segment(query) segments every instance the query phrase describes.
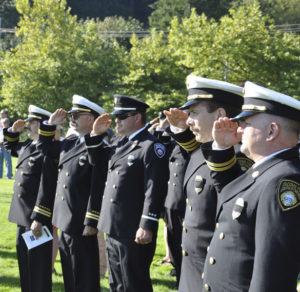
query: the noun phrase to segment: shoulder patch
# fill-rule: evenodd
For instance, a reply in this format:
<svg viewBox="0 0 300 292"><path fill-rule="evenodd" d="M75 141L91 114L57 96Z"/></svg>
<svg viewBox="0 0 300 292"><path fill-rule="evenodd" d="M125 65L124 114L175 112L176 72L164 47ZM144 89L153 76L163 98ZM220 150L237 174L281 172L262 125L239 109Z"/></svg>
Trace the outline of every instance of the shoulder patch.
<svg viewBox="0 0 300 292"><path fill-rule="evenodd" d="M158 158L160 158L164 157L165 153L166 153L166 149L164 145L160 143L155 143L154 146L154 151Z"/></svg>
<svg viewBox="0 0 300 292"><path fill-rule="evenodd" d="M292 180L284 179L282 181L281 179L278 189L278 199L280 206L283 211L287 211L292 209L295 208L300 205L300 184L297 182Z"/></svg>
<svg viewBox="0 0 300 292"><path fill-rule="evenodd" d="M251 159L244 157L237 157L237 160L242 170L243 171L245 172L246 171L253 165L253 161Z"/></svg>

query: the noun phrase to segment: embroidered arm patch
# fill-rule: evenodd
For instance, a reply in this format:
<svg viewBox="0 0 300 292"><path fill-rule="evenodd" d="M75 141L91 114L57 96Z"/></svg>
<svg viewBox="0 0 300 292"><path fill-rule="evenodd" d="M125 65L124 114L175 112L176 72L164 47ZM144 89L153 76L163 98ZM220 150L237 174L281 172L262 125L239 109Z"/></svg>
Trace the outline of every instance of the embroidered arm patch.
<svg viewBox="0 0 300 292"><path fill-rule="evenodd" d="M160 158L164 157L164 156L166 152L165 146L163 144L159 143L155 143L154 146L154 151L158 158Z"/></svg>
<svg viewBox="0 0 300 292"><path fill-rule="evenodd" d="M282 181L281 179L278 189L278 199L280 206L283 211L287 211L295 208L300 205L300 184L297 182L292 180L284 179Z"/></svg>

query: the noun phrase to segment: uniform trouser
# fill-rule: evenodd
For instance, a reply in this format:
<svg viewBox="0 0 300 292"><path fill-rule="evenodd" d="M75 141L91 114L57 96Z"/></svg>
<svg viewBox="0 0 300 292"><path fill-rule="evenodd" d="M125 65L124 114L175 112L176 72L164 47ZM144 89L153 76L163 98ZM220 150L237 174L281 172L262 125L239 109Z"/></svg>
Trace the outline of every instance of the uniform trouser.
<svg viewBox="0 0 300 292"><path fill-rule="evenodd" d="M28 250L24 240L22 234L30 229L22 226L18 226L17 230L16 243L17 255L19 268L21 287L21 292L45 292L52 291L52 267L51 269L52 261L52 241L47 242L30 250Z"/></svg>
<svg viewBox="0 0 300 292"><path fill-rule="evenodd" d="M100 291L99 262L99 253L97 235L89 236L75 235L71 235L64 232L61 232L59 240L59 248L61 260L65 291L68 292L96 292Z"/></svg>
<svg viewBox="0 0 300 292"><path fill-rule="evenodd" d="M179 284L181 271L182 253L181 243L182 235L182 225L184 216L184 212L178 210L174 210L167 208L165 208L165 218L167 225L167 232L168 244L170 252L171 263L172 263L175 269L176 273L176 277L177 287Z"/></svg>
<svg viewBox="0 0 300 292"><path fill-rule="evenodd" d="M106 249L108 262L110 291L115 292L153 292L150 276L150 266L154 255L156 244L156 238L154 235L152 243L144 245L136 244L133 239L116 239L107 235L106 238Z"/></svg>

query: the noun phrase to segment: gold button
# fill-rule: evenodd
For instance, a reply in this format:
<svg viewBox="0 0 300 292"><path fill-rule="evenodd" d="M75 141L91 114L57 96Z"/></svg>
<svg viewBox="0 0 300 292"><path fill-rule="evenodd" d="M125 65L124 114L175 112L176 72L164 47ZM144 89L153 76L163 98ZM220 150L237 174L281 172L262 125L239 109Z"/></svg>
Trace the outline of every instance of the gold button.
<svg viewBox="0 0 300 292"><path fill-rule="evenodd" d="M219 237L221 241L222 240L225 238L225 234L222 232L221 232Z"/></svg>
<svg viewBox="0 0 300 292"><path fill-rule="evenodd" d="M210 256L209 261L211 265L215 264L216 260L212 257L211 258Z"/></svg>
<svg viewBox="0 0 300 292"><path fill-rule="evenodd" d="M19 184L17 185L21 187L23 185L21 183L17 183Z"/></svg>
<svg viewBox="0 0 300 292"><path fill-rule="evenodd" d="M63 185L63 188L67 189L67 186L65 185Z"/></svg>
<svg viewBox="0 0 300 292"><path fill-rule="evenodd" d="M112 204L114 201L114 199L111 198L110 201Z"/></svg>
<svg viewBox="0 0 300 292"><path fill-rule="evenodd" d="M118 187L115 185L113 185L113 188L116 189Z"/></svg>
<svg viewBox="0 0 300 292"><path fill-rule="evenodd" d="M103 195L103 200L105 197L105 195Z"/></svg>
<svg viewBox="0 0 300 292"><path fill-rule="evenodd" d="M204 287L206 291L211 291L211 289L209 285L207 284L205 284Z"/></svg>
<svg viewBox="0 0 300 292"><path fill-rule="evenodd" d="M20 194L17 195L19 199L21 196L21 194Z"/></svg>
<svg viewBox="0 0 300 292"><path fill-rule="evenodd" d="M62 197L61 200L64 200L64 197Z"/></svg>
<svg viewBox="0 0 300 292"><path fill-rule="evenodd" d="M254 171L252 174L252 178L255 178L259 176L259 171Z"/></svg>
<svg viewBox="0 0 300 292"><path fill-rule="evenodd" d="M186 234L188 230L187 229L187 228L183 228L183 230Z"/></svg>
<svg viewBox="0 0 300 292"><path fill-rule="evenodd" d="M61 172L63 170L60 168L59 167L58 172Z"/></svg>
<svg viewBox="0 0 300 292"><path fill-rule="evenodd" d="M189 210L192 211L192 206L189 206Z"/></svg>
<svg viewBox="0 0 300 292"><path fill-rule="evenodd" d="M187 197L186 199L186 204L190 203L189 202L189 199Z"/></svg>
<svg viewBox="0 0 300 292"><path fill-rule="evenodd" d="M107 171L110 173L113 171L110 169Z"/></svg>
<svg viewBox="0 0 300 292"><path fill-rule="evenodd" d="M66 176L69 176L70 175L69 172L66 172Z"/></svg>
<svg viewBox="0 0 300 292"><path fill-rule="evenodd" d="M22 177L24 174L24 172L22 170L21 173Z"/></svg>
<svg viewBox="0 0 300 292"><path fill-rule="evenodd" d="M174 177L177 177L178 176L177 173L174 173Z"/></svg>
<svg viewBox="0 0 300 292"><path fill-rule="evenodd" d="M204 278L204 271L201 276L202 278L203 280Z"/></svg>
<svg viewBox="0 0 300 292"><path fill-rule="evenodd" d="M210 247L208 245L207 249L207 253L209 251Z"/></svg>
<svg viewBox="0 0 300 292"><path fill-rule="evenodd" d="M176 183L173 183L173 186L176 186Z"/></svg>
<svg viewBox="0 0 300 292"><path fill-rule="evenodd" d="M56 193L56 197L58 197L58 193Z"/></svg>
<svg viewBox="0 0 300 292"><path fill-rule="evenodd" d="M216 229L219 228L219 223L217 221L216 225Z"/></svg>
<svg viewBox="0 0 300 292"><path fill-rule="evenodd" d="M168 184L170 184L170 181L168 181Z"/></svg>
<svg viewBox="0 0 300 292"><path fill-rule="evenodd" d="M187 252L184 250L182 250L182 254L183 256L187 256Z"/></svg>
<svg viewBox="0 0 300 292"><path fill-rule="evenodd" d="M119 171L117 169L116 174L119 175Z"/></svg>
<svg viewBox="0 0 300 292"><path fill-rule="evenodd" d="M185 223L185 222L183 220L182 225L183 227Z"/></svg>

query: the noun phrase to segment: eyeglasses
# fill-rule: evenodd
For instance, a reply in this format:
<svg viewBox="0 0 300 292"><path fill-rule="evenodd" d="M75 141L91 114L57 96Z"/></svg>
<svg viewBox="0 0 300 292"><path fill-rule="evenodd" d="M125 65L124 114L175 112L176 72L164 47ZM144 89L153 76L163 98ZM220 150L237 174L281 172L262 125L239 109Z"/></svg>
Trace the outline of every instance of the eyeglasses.
<svg viewBox="0 0 300 292"><path fill-rule="evenodd" d="M75 120L79 119L80 116L89 115L91 114L88 113L71 113L70 116L71 119Z"/></svg>
<svg viewBox="0 0 300 292"><path fill-rule="evenodd" d="M116 118L119 120L124 120L128 118L129 117L134 116L138 113L136 112L130 112L132 113L128 112L130 113L118 114L116 114L115 117Z"/></svg>

